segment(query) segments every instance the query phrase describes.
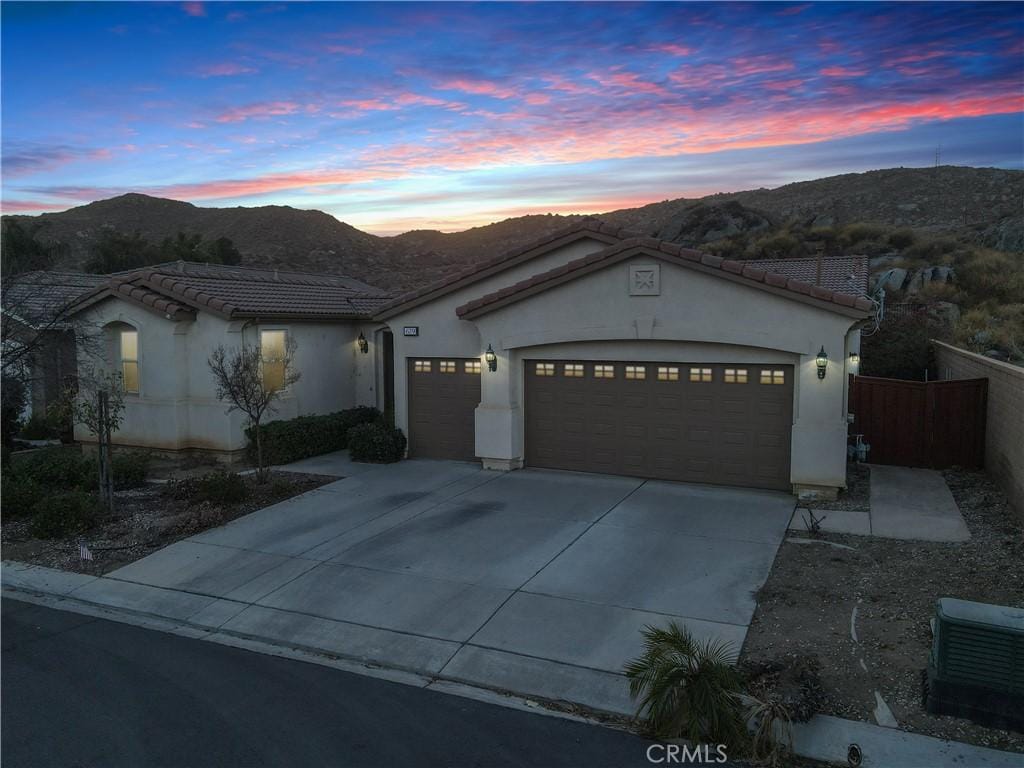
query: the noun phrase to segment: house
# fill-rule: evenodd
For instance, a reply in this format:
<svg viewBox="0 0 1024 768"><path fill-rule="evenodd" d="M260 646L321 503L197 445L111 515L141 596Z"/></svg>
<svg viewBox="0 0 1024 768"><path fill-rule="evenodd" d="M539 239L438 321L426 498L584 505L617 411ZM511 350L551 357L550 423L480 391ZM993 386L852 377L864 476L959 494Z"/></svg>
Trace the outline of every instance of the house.
<svg viewBox="0 0 1024 768"><path fill-rule="evenodd" d="M288 345L295 343L294 363L302 377L282 394L272 418L285 419L300 415L331 412L361 404L384 404L377 394L381 385L369 346L358 343L363 333L373 334L369 319L390 297L378 289L350 278L182 262L172 262L106 278L101 286L81 297L73 308L74 317L93 332L99 352L99 368L121 374L125 393L125 413L114 442L125 446L172 451L204 450L229 457L245 448L244 417L238 413L227 414L225 404L216 398L216 384L206 361L217 346L257 345L263 352L264 375L271 384L283 374L277 360ZM78 426L74 437L85 442L95 439ZM81 355L81 367L97 365L93 356Z"/></svg>
<svg viewBox="0 0 1024 768"><path fill-rule="evenodd" d="M6 280L3 293L3 337L6 375L11 359L18 370L17 377L27 385L28 401L23 417L46 416L48 408L59 400L64 389L77 375L77 355L74 324L69 314L69 307L81 294L95 289L106 280L103 276L74 272L41 270L23 273Z"/></svg>
<svg viewBox="0 0 1024 768"><path fill-rule="evenodd" d="M375 316L393 332L395 421L408 435L410 456L478 460L491 469L511 470L526 466L618 474L831 495L846 482L847 390L852 354L859 353L859 327L873 315L874 305L855 284L847 291L769 271L748 262L731 261L630 233L592 219L388 303Z"/></svg>

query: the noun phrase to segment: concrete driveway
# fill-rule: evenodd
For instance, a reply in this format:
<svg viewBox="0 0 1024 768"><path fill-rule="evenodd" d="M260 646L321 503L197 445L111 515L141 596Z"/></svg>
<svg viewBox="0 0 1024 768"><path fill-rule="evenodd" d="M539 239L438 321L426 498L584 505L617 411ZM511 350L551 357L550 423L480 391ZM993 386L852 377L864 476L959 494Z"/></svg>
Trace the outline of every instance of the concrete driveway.
<svg viewBox="0 0 1024 768"><path fill-rule="evenodd" d="M641 650L640 628L677 619L698 636L722 638L739 650L755 607L753 594L765 580L792 513L795 499L784 494L708 487L596 475L530 470L501 474L454 462L409 461L387 466L354 465L335 457L349 477L174 545L108 575L124 590L130 582L194 596L186 620L226 631L530 696L566 700L612 712L633 712L621 668ZM110 579L102 579L76 591L111 590Z"/></svg>

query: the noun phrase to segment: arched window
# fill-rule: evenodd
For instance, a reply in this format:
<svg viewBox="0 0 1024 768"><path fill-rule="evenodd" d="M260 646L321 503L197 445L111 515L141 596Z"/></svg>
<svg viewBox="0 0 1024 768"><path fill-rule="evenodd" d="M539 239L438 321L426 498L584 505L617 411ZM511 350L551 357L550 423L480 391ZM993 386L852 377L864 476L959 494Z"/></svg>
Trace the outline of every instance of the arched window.
<svg viewBox="0 0 1024 768"><path fill-rule="evenodd" d="M122 329L119 336L120 363L124 389L125 393L139 394L139 357L138 332L134 329Z"/></svg>

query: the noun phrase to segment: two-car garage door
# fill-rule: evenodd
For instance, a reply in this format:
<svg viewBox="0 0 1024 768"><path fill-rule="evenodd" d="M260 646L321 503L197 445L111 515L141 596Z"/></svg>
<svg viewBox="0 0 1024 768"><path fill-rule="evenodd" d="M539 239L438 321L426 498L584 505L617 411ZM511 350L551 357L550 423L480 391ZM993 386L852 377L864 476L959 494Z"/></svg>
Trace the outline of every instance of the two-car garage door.
<svg viewBox="0 0 1024 768"><path fill-rule="evenodd" d="M674 480L790 490L790 442L793 394L793 367L784 365L683 363L677 362L526 361L526 464L533 466Z"/></svg>

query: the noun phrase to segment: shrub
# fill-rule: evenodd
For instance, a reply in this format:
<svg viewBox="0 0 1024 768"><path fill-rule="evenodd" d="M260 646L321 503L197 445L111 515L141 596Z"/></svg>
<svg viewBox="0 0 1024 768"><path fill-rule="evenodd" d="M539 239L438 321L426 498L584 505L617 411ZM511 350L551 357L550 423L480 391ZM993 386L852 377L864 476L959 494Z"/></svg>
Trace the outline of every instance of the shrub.
<svg viewBox="0 0 1024 768"><path fill-rule="evenodd" d="M38 538L58 538L86 531L94 525L102 508L94 495L77 490L48 494L38 501L33 509L33 516L29 527L30 533Z"/></svg>
<svg viewBox="0 0 1024 768"><path fill-rule="evenodd" d="M348 447L347 434L353 426L381 421L382 415L375 407L357 407L325 415L302 416L294 419L274 421L261 426L265 463L270 464L283 464L309 457L344 449ZM247 452L251 460L255 460L254 427L245 430L249 441Z"/></svg>
<svg viewBox="0 0 1024 768"><path fill-rule="evenodd" d="M46 488L66 490L91 488L98 482L94 458L86 457L76 448L53 447L34 451L15 459L12 470L17 476L31 480Z"/></svg>
<svg viewBox="0 0 1024 768"><path fill-rule="evenodd" d="M26 440L39 440L54 439L60 437L60 429L53 420L46 416L39 414L33 414L22 427L19 433L19 437Z"/></svg>
<svg viewBox="0 0 1024 768"><path fill-rule="evenodd" d="M13 476L9 473L5 473L2 480L2 488L0 492L2 499L2 512L5 517L10 518L25 516L31 512L36 504L44 495L44 488L31 479Z"/></svg>
<svg viewBox="0 0 1024 768"><path fill-rule="evenodd" d="M877 240L883 237L885 232L885 228L877 225L862 223L855 223L844 227L839 236L840 243L845 247L853 246L864 241L873 240Z"/></svg>
<svg viewBox="0 0 1024 768"><path fill-rule="evenodd" d="M860 375L924 381L926 372L933 368L934 357L931 339L948 335L946 329L935 323L926 315L921 314L884 322L876 333L862 337Z"/></svg>
<svg viewBox="0 0 1024 768"><path fill-rule="evenodd" d="M205 501L219 505L239 503L247 497L249 489L244 478L239 474L222 470L217 470L196 479L195 498L200 501Z"/></svg>
<svg viewBox="0 0 1024 768"><path fill-rule="evenodd" d="M382 423L376 422L357 425L349 430L348 441L351 457L354 461L380 463L391 463L401 460L404 455L407 440L401 430L391 428Z"/></svg>
<svg viewBox="0 0 1024 768"><path fill-rule="evenodd" d="M116 490L141 487L145 482L150 457L147 453L135 451L124 453L114 453L112 460L113 477ZM95 461L92 466L96 467Z"/></svg>
<svg viewBox="0 0 1024 768"><path fill-rule="evenodd" d="M633 698L640 698L639 716L645 720L651 733L659 738L683 738L693 743L723 743L732 750L745 748L747 741L747 732L741 699L742 681L739 672L730 663L731 652L728 645L716 641L696 642L686 629L672 621L665 630L650 626L644 627L644 651L640 657L626 665L625 671Z"/></svg>
<svg viewBox="0 0 1024 768"><path fill-rule="evenodd" d="M916 234L911 229L899 229L889 234L888 239L888 243L893 247L902 250L914 244L916 240Z"/></svg>

